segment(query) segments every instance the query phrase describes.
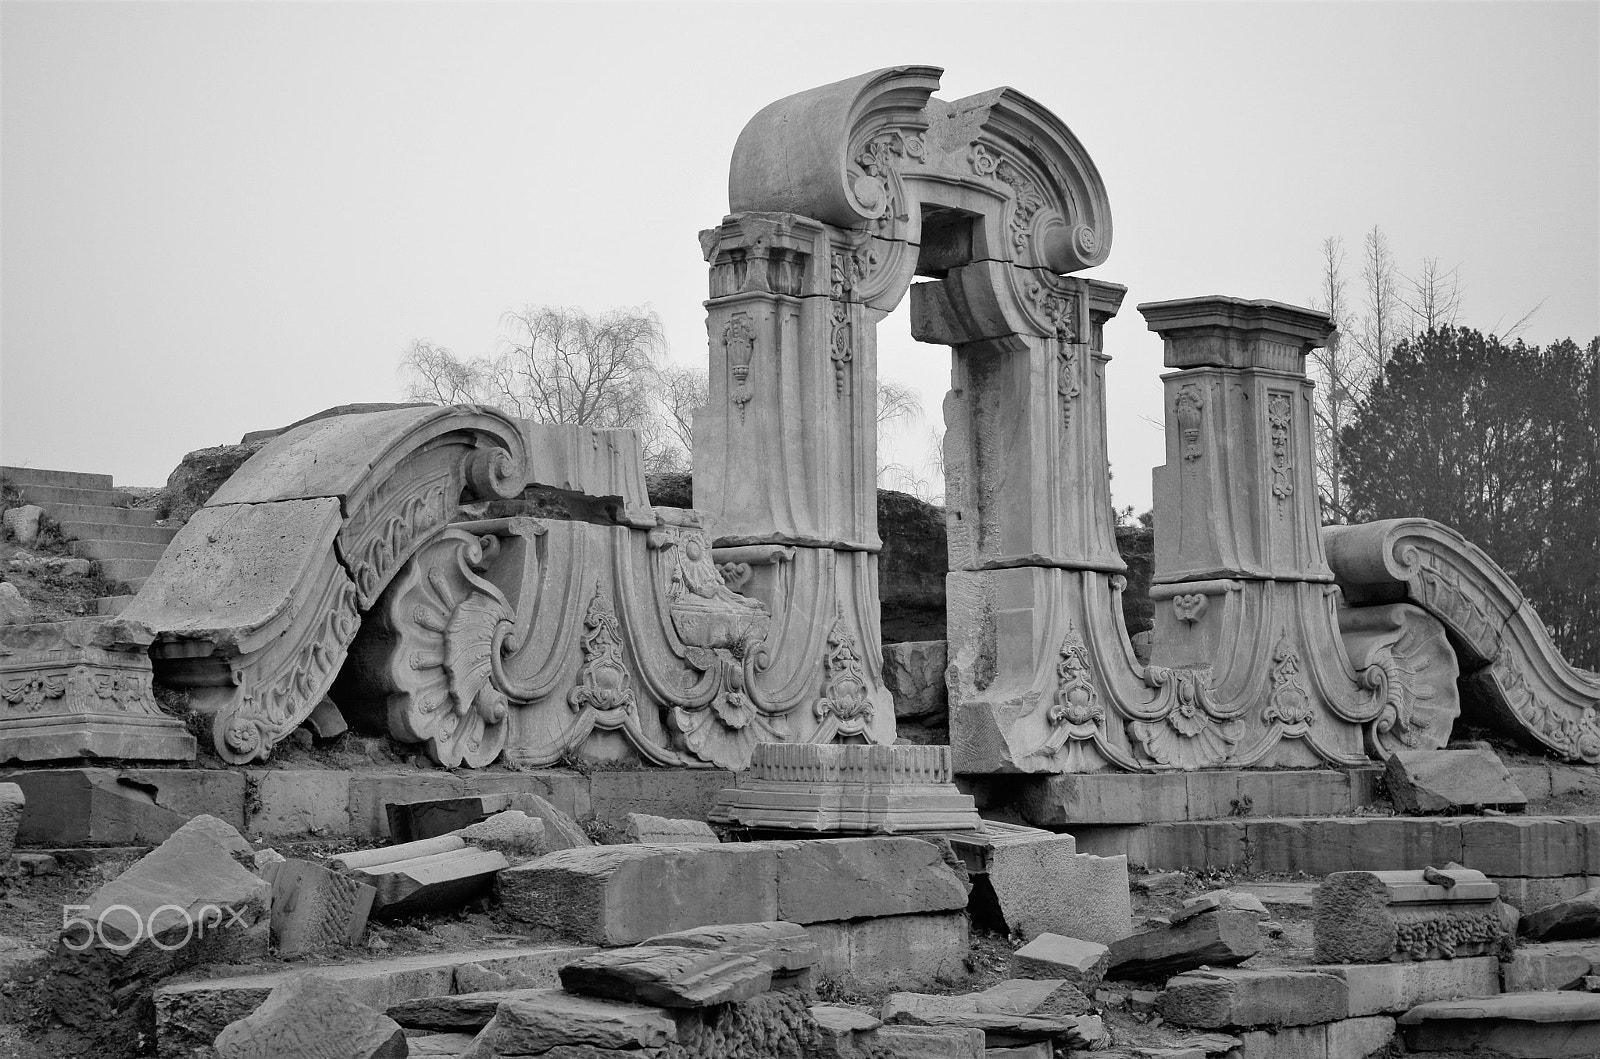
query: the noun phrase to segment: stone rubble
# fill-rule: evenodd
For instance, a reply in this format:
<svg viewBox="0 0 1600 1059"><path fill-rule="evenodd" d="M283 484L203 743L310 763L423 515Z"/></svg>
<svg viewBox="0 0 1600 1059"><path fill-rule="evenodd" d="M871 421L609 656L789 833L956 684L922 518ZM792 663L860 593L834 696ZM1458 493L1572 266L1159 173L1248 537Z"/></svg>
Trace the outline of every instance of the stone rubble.
<svg viewBox="0 0 1600 1059"><path fill-rule="evenodd" d="M301 974L278 986L255 1011L244 1019L228 1024L216 1038L215 1047L219 1059L317 1059L324 1056L338 1056L342 1059L404 1059L409 1054L404 1031L395 1021L356 1000L340 984L313 974Z"/></svg>

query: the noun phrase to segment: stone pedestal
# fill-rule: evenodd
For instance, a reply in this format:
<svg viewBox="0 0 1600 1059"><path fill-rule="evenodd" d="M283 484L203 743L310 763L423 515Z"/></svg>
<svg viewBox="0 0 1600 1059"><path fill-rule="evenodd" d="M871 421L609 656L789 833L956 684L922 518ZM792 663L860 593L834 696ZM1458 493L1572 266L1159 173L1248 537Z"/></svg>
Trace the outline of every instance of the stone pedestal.
<svg viewBox="0 0 1600 1059"><path fill-rule="evenodd" d="M894 833L915 831L976 830L982 826L972 798L959 792L953 784L950 748L942 746L884 746L762 743L756 747L752 762L739 787L723 790L710 816L712 821L754 828L808 832Z"/></svg>
<svg viewBox="0 0 1600 1059"><path fill-rule="evenodd" d="M153 698L151 665L146 650L150 637L119 621L79 620L0 627L0 761L40 762L98 758L185 762L195 758L196 743L181 721L162 712Z"/></svg>

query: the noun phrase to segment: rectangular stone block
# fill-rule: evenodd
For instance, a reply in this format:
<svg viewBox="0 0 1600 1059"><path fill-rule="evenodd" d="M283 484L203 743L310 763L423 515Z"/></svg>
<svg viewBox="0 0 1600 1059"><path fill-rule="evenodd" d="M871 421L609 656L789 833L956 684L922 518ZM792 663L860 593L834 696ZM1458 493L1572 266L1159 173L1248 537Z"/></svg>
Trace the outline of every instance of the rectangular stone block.
<svg viewBox="0 0 1600 1059"><path fill-rule="evenodd" d="M1496 953L1510 941L1494 907L1499 889L1478 871L1453 868L1446 873L1415 871L1349 871L1330 874L1316 890L1312 912L1316 960L1329 963L1361 963L1467 957Z"/></svg>
<svg viewBox="0 0 1600 1059"><path fill-rule="evenodd" d="M1580 875L1542 878L1491 876L1491 880L1500 886L1500 899L1521 911L1532 911L1570 899L1599 884L1600 877Z"/></svg>
<svg viewBox="0 0 1600 1059"><path fill-rule="evenodd" d="M1244 821L1207 821L1149 825L1146 829L1147 857L1144 863L1147 867L1165 869L1245 866L1248 859L1247 829Z"/></svg>
<svg viewBox="0 0 1600 1059"><path fill-rule="evenodd" d="M725 788L735 786L734 774L724 769L643 769L629 771L595 772L588 775L590 806L588 811L603 823L619 827L625 825L628 812L676 818L708 819L718 794ZM563 808L560 802L551 797L552 802Z"/></svg>
<svg viewBox="0 0 1600 1059"><path fill-rule="evenodd" d="M1204 966L1229 966L1240 963L1259 952L1264 944L1256 913L1222 910L1201 915L1175 926L1158 927L1112 942L1108 977L1135 979L1165 977Z"/></svg>
<svg viewBox="0 0 1600 1059"><path fill-rule="evenodd" d="M994 895L1009 931L1019 933L1029 941L1047 932L1107 945L1132 932L1132 910L1126 856L1101 857L1073 852L1071 845L1052 839L1013 844L997 849L986 882Z"/></svg>
<svg viewBox="0 0 1600 1059"><path fill-rule="evenodd" d="M526 772L468 772L454 774L433 770L383 774L352 773L349 782L349 807L352 833L358 837L389 838L385 806L390 803L480 795L525 792L539 795L576 820L593 814L589 793L589 776L562 770L542 770ZM648 770L636 774L671 776L666 770Z"/></svg>
<svg viewBox="0 0 1600 1059"><path fill-rule="evenodd" d="M1314 833L1308 829L1308 821L1289 819L1248 820L1245 825L1246 842L1250 869L1255 872L1292 874L1304 870L1304 865L1313 862L1310 849Z"/></svg>
<svg viewBox="0 0 1600 1059"><path fill-rule="evenodd" d="M1600 964L1600 941L1574 940L1520 945L1509 960L1500 967L1502 992L1523 992L1574 989Z"/></svg>
<svg viewBox="0 0 1600 1059"><path fill-rule="evenodd" d="M1003 1050L985 1049L985 1034L981 1029L956 1027L880 1026L867 1040L881 1050L874 1053L888 1059L992 1059ZM1041 1042L1045 1048L1044 1059L1049 1059L1049 1042Z"/></svg>
<svg viewBox="0 0 1600 1059"><path fill-rule="evenodd" d="M1130 864L1145 866L1150 864L1149 828L1141 826L1078 826L1068 832L1076 841L1077 852L1087 853L1103 857L1126 855Z"/></svg>
<svg viewBox="0 0 1600 1059"><path fill-rule="evenodd" d="M1390 797L1397 811L1408 815L1433 813L1468 812L1479 806L1517 809L1527 804L1527 797L1516 785L1499 757L1486 744L1470 748L1397 751L1386 762L1386 781Z"/></svg>
<svg viewBox="0 0 1600 1059"><path fill-rule="evenodd" d="M1231 803L1221 815L1305 817L1345 815L1356 807L1352 795L1352 783L1349 771L1314 769L1264 772L1245 770L1237 771L1238 803L1240 814L1231 813Z"/></svg>
<svg viewBox="0 0 1600 1059"><path fill-rule="evenodd" d="M502 908L515 919L551 929L570 939L612 946L636 943L654 935L719 923L761 922L779 919L778 854L800 845L787 842L754 842L691 847L659 847L635 845L594 846L559 851L500 873L497 886Z"/></svg>
<svg viewBox="0 0 1600 1059"><path fill-rule="evenodd" d="M1500 963L1493 955L1406 963L1324 964L1308 968L1343 978L1348 989L1348 1015L1353 1018L1375 1015L1399 1014L1420 1003L1457 997L1490 996L1500 992Z"/></svg>
<svg viewBox="0 0 1600 1059"><path fill-rule="evenodd" d="M1115 773L1065 774L1031 782L1024 788L1019 807L1024 819L1036 826L1051 827L1090 823L1097 825L1134 824L1188 819L1186 780L1184 773L1173 772L1144 774Z"/></svg>
<svg viewBox="0 0 1600 1059"><path fill-rule="evenodd" d="M1461 832L1454 820L1442 819L1360 817L1337 820L1319 820L1306 823L1311 836L1308 847L1311 863L1299 869L1313 875L1323 875L1348 870L1388 871L1419 869L1424 866L1463 862Z"/></svg>
<svg viewBox="0 0 1600 1059"><path fill-rule="evenodd" d="M802 924L834 920L961 910L967 908L968 884L945 862L937 845L912 837L875 837L869 838L812 840L782 844L777 853L776 881L778 913L774 918Z"/></svg>
<svg viewBox="0 0 1600 1059"><path fill-rule="evenodd" d="M212 769L124 769L85 767L17 770L0 775L0 780L20 785L28 801L17 836L19 845L53 847L128 845L155 845L165 840L196 815L210 814L236 828L244 827L245 776L239 771Z"/></svg>
<svg viewBox="0 0 1600 1059"><path fill-rule="evenodd" d="M1349 1001L1347 985L1341 977L1312 970L1226 968L1190 971L1169 979L1160 1001L1159 1012L1168 1023L1207 1029L1268 1025L1295 1026L1329 1022L1346 1016Z"/></svg>
<svg viewBox="0 0 1600 1059"><path fill-rule="evenodd" d="M811 923L805 929L818 946L819 956L813 973L852 990L868 993L893 988L928 988L962 983L969 973L965 960L969 944L969 920L964 912L889 917L846 922Z"/></svg>
<svg viewBox="0 0 1600 1059"><path fill-rule="evenodd" d="M252 769L245 773L250 793L246 829L251 835L294 837L316 834L332 837L348 835L351 831L350 794L351 774L345 770L281 769Z"/></svg>
<svg viewBox="0 0 1600 1059"><path fill-rule="evenodd" d="M1365 1059L1376 1054L1384 1054L1391 1047L1396 1031L1395 1019L1385 1016L1350 1017L1326 1025L1328 1059L1343 1059L1347 1056Z"/></svg>
<svg viewBox="0 0 1600 1059"><path fill-rule="evenodd" d="M280 957L298 955L358 944L364 934L377 891L373 886L339 874L317 864L291 858L276 866L272 879L271 934Z"/></svg>
<svg viewBox="0 0 1600 1059"><path fill-rule="evenodd" d="M1561 818L1504 816L1461 819L1459 824L1462 841L1460 863L1490 875L1551 877L1586 874L1583 838L1578 824L1574 820Z"/></svg>
<svg viewBox="0 0 1600 1059"><path fill-rule="evenodd" d="M13 783L0 783L0 858L8 857L12 854L16 844L16 836L20 827L26 803L26 798L21 787Z"/></svg>

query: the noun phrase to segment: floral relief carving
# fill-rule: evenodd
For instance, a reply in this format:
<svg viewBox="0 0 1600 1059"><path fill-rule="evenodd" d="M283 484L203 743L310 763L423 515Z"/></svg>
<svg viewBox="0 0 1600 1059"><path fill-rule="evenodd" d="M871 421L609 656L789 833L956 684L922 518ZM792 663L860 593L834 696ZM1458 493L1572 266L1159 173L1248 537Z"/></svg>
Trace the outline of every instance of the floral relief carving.
<svg viewBox="0 0 1600 1059"><path fill-rule="evenodd" d="M1158 720L1135 720L1128 723L1129 733L1150 757L1159 764L1188 769L1219 766L1226 762L1242 735L1242 723L1235 718L1225 716L1214 701L1208 670L1179 669L1151 666L1146 668L1145 681L1150 687L1169 692L1166 715Z"/></svg>
<svg viewBox="0 0 1600 1059"><path fill-rule="evenodd" d="M730 319L723 332L723 342L731 379L730 400L739 408L740 422L744 421L746 407L752 396L748 382L751 364L756 350L757 334L747 314L737 313Z"/></svg>
<svg viewBox="0 0 1600 1059"><path fill-rule="evenodd" d="M1262 716L1265 723L1277 722L1289 727L1305 727L1314 723L1316 711L1303 683L1301 659L1293 647L1286 629L1281 632L1274 649L1268 705Z"/></svg>
<svg viewBox="0 0 1600 1059"><path fill-rule="evenodd" d="M1200 621L1208 608L1208 598L1204 593L1176 594L1172 599L1172 605L1175 617L1185 624L1192 625Z"/></svg>
<svg viewBox="0 0 1600 1059"><path fill-rule="evenodd" d="M1291 476L1290 428L1291 424L1291 404L1289 395L1280 393L1270 393L1267 412L1270 435L1271 454L1270 458L1271 490L1281 516L1286 510L1286 502L1294 492Z"/></svg>
<svg viewBox="0 0 1600 1059"><path fill-rule="evenodd" d="M62 698L66 692L67 674L52 674L32 673L22 677L8 679L0 688L6 703L31 713L36 713L42 710L48 700Z"/></svg>
<svg viewBox="0 0 1600 1059"><path fill-rule="evenodd" d="M862 257L856 252L835 252L832 256L830 279L831 326L830 339L830 357L834 365L836 392L841 397L849 393L849 366L854 356L854 326L851 316L851 299L857 283L865 274L865 265Z"/></svg>
<svg viewBox="0 0 1600 1059"><path fill-rule="evenodd" d="M1182 457L1187 463L1200 459L1203 454L1201 437L1202 411L1204 401L1200 388L1192 384L1186 384L1180 388L1174 400L1174 415L1179 427L1179 438Z"/></svg>
<svg viewBox="0 0 1600 1059"><path fill-rule="evenodd" d="M869 139L856 154L853 161L860 172L852 179L851 188L856 199L863 208L875 214L874 225L879 236L893 238L895 224L909 219L895 187L893 174L905 160L923 163L926 159L926 148L922 135L896 130L888 130Z"/></svg>
<svg viewBox="0 0 1600 1059"><path fill-rule="evenodd" d="M873 714L873 703L855 638L849 631L840 612L829 631L827 652L824 662L825 677L822 695L815 708L818 719L823 722L827 737L821 738L822 732L816 741L826 741L838 735L848 736L866 734Z"/></svg>
<svg viewBox="0 0 1600 1059"><path fill-rule="evenodd" d="M992 177L1010 188L1014 200L1008 222L1013 249L1020 255L1027 247L1034 218L1047 201L1037 182L1021 167L1003 155L994 154L983 143L973 143L968 158L974 172L979 176ZM1079 232L1079 241L1084 242L1086 229ZM1086 238L1090 244L1094 243L1093 233L1089 232Z"/></svg>

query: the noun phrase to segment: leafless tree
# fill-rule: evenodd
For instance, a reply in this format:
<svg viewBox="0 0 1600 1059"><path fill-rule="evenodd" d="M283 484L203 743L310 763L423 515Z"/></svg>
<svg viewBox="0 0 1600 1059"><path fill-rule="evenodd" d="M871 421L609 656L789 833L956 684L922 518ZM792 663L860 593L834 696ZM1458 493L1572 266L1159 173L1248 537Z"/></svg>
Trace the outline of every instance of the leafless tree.
<svg viewBox="0 0 1600 1059"><path fill-rule="evenodd" d="M1311 352L1308 366L1317 386L1314 405L1315 433L1318 460L1317 481L1318 497L1324 522L1344 522L1348 516L1343 480L1344 462L1342 435L1357 402L1364 396L1376 370L1377 362L1366 345L1349 337L1354 325L1344 274L1345 256L1341 239L1331 236L1323 240L1319 287L1312 299L1313 307L1329 314L1336 329L1326 346Z"/></svg>
<svg viewBox="0 0 1600 1059"><path fill-rule="evenodd" d="M1386 235L1375 225L1364 237L1361 278L1365 306L1355 336L1360 351L1379 371L1402 336L1399 320L1402 306L1399 294L1399 276Z"/></svg>
<svg viewBox="0 0 1600 1059"><path fill-rule="evenodd" d="M675 365L671 365L659 371L657 397L661 406L663 427L671 442L671 447L681 455L682 466L686 469L693 449L693 413L709 401L708 372Z"/></svg>
<svg viewBox="0 0 1600 1059"><path fill-rule="evenodd" d="M633 427L650 419L659 359L666 347L661 320L655 312L644 308L616 309L595 316L575 308L527 305L522 311L506 313L502 348L489 362L489 387L496 404L519 417L547 423L574 423L600 427Z"/></svg>
<svg viewBox="0 0 1600 1059"><path fill-rule="evenodd" d="M481 360L464 361L446 348L423 340L415 340L402 356L399 370L406 380L406 395L409 399L448 405L480 403L485 400L484 384L487 377L487 364Z"/></svg>
<svg viewBox="0 0 1600 1059"><path fill-rule="evenodd" d="M1416 275L1407 277L1408 297L1404 299L1411 318L1411 334L1419 335L1457 324L1460 316L1462 292L1459 265L1447 270L1441 268L1437 258L1423 258Z"/></svg>

